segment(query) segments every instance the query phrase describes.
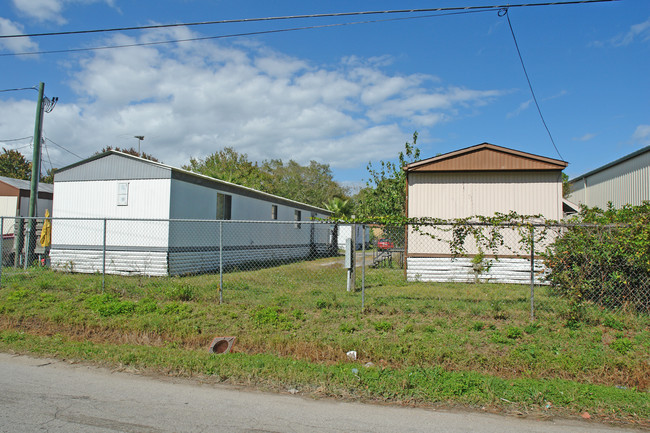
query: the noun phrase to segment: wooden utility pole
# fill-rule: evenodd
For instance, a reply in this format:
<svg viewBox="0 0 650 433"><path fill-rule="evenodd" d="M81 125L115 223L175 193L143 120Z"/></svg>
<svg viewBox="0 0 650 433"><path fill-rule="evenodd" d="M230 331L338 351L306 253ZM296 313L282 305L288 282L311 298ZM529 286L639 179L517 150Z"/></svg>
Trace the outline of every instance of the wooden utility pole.
<svg viewBox="0 0 650 433"><path fill-rule="evenodd" d="M26 268L33 263L35 257L34 253L36 242L36 208L38 197L38 189L40 173L41 146L43 117L44 83L40 81L39 86L39 92L37 104L35 125L33 141L33 148L32 169L30 189L29 214L27 242L25 246L25 260L24 267Z"/></svg>

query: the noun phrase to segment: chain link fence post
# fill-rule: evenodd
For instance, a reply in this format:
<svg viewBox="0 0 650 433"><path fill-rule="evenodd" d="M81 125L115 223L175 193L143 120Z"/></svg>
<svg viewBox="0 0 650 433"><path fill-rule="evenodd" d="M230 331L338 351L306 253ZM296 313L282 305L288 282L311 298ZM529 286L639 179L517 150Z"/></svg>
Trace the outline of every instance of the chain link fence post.
<svg viewBox="0 0 650 433"><path fill-rule="evenodd" d="M222 255L223 247L223 234L222 227L223 223L221 220L219 223L219 303L222 304L223 302L223 253Z"/></svg>
<svg viewBox="0 0 650 433"><path fill-rule="evenodd" d="M103 236L102 259L102 293L104 293L105 289L106 262L106 254L107 232L107 220L105 217L103 220Z"/></svg>
<svg viewBox="0 0 650 433"><path fill-rule="evenodd" d="M4 217L0 217L0 222L1 232L2 238L0 242L0 289L2 286L2 268L4 261L4 252L3 248L4 244Z"/></svg>
<svg viewBox="0 0 650 433"><path fill-rule="evenodd" d="M530 281L530 311L531 321L535 321L534 306L534 295L535 273L535 246L534 231L534 227L532 224L530 227L530 256L531 260Z"/></svg>
<svg viewBox="0 0 650 433"><path fill-rule="evenodd" d="M362 227L362 282L361 286L362 294L362 313L365 306L365 287L366 257L366 245L365 236L366 228L365 223Z"/></svg>
<svg viewBox="0 0 650 433"><path fill-rule="evenodd" d="M14 237L14 268L18 268L21 267L22 251L23 251L25 230L24 231L25 222L23 218L18 218L15 220Z"/></svg>

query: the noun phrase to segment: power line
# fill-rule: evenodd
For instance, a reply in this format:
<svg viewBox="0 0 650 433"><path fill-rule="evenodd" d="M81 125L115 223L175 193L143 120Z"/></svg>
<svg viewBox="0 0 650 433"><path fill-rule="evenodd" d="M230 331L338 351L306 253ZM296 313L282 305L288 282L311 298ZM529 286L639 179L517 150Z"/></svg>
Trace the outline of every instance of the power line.
<svg viewBox="0 0 650 433"><path fill-rule="evenodd" d="M564 160L560 152L557 147L550 131L544 118L539 105L534 91L522 57L517 41L509 16L508 12L508 8L504 8L499 11L499 16L506 16L508 23L519 58L534 102L542 122L555 149L561 160Z"/></svg>
<svg viewBox="0 0 650 433"><path fill-rule="evenodd" d="M94 51L145 46L150 46L176 43L218 39L267 34L315 29L353 25L406 20L415 19L419 19L471 13L490 12L492 10L473 10L471 11L463 11L440 14L424 15L412 17L407 17L378 20L372 20L352 22L299 27L294 28L249 32L224 35L160 41L149 42L95 47L66 49L31 52L11 53L0 53L0 57L49 54L53 54ZM618 0L596 0L599 1L620 1Z"/></svg>
<svg viewBox="0 0 650 433"><path fill-rule="evenodd" d="M50 142L56 146L67 152L80 159L81 160L85 159L84 158L78 155L62 146L58 144L52 140L47 137L45 137L45 140Z"/></svg>
<svg viewBox="0 0 650 433"><path fill-rule="evenodd" d="M0 92L9 92L13 91L32 90L38 90L37 87L33 86L33 87L24 88L6 89L1 89Z"/></svg>
<svg viewBox="0 0 650 433"><path fill-rule="evenodd" d="M54 171L53 170L53 168L50 156L48 147L46 143L46 141L44 141L44 146L48 160L50 167L50 172ZM43 162L44 161L41 161L41 165ZM46 172L47 174L47 170L46 168ZM41 168L42 170L42 165ZM40 169L39 172L41 171Z"/></svg>
<svg viewBox="0 0 650 433"><path fill-rule="evenodd" d="M30 140L34 137L32 136L28 136L26 137L11 139L0 139L0 142L8 142L19 141L27 139L31 139Z"/></svg>
<svg viewBox="0 0 650 433"><path fill-rule="evenodd" d="M71 31L24 34L0 35L0 39L7 38L39 37L112 32L182 27L236 23L244 23L266 21L332 17L340 17L366 15L433 12L456 11L485 10L498 10L506 8L566 5L620 1L621 0L576 0L574 1L565 1L538 3L530 3L506 5L471 6L431 8L367 11L330 13L251 18L184 23L151 25L114 28L95 29Z"/></svg>

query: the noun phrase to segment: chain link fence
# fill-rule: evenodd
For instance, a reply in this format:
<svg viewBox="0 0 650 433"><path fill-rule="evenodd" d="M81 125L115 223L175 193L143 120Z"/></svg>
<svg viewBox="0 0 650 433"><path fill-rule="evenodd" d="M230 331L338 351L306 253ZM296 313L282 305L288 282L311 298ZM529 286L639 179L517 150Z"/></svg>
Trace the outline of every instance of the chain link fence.
<svg viewBox="0 0 650 433"><path fill-rule="evenodd" d="M497 315L502 308L515 308L530 314L531 319L541 315L556 315L587 308L592 308L648 314L650 307L650 270L649 253L642 242L623 242L638 235L625 226L573 225L420 225L396 226L335 224L328 222L165 220L40 218L36 219L3 217L3 237L1 247L0 284L17 284L28 279L30 270L72 274L91 279L103 290L115 289L131 278L147 278L154 284L167 285L192 276L204 275L219 292L220 302L228 295L229 284L240 284L247 279L256 280L259 269L273 269L278 285L288 275L319 281L324 292L346 290L359 293L362 309L380 300L372 298L373 287L395 284L396 292L412 285L425 286L431 299L467 302L468 308L481 303L489 303ZM309 261L310 268L292 266Z"/></svg>

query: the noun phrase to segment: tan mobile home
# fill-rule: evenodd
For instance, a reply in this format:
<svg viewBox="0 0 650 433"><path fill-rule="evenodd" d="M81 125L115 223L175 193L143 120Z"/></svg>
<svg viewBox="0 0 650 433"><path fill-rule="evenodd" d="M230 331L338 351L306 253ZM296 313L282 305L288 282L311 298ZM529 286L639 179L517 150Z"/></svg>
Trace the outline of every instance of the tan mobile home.
<svg viewBox="0 0 650 433"><path fill-rule="evenodd" d="M562 182L562 170L567 166L566 162L485 143L478 145L409 164L404 169L407 174L407 216L411 218L426 217L446 219L465 218L478 215L494 216L495 212L506 213L514 211L522 215L542 215L545 219L560 220L563 215ZM472 257L480 253L475 247L468 245L468 257L454 258L447 244L412 231L408 232L406 254L408 279L428 281L472 281L478 276L472 270ZM524 283L530 280L530 262L505 248L498 253L499 261L492 260L489 270L479 277L482 281ZM507 242L516 243L514 238ZM488 258L490 252L484 252Z"/></svg>

